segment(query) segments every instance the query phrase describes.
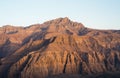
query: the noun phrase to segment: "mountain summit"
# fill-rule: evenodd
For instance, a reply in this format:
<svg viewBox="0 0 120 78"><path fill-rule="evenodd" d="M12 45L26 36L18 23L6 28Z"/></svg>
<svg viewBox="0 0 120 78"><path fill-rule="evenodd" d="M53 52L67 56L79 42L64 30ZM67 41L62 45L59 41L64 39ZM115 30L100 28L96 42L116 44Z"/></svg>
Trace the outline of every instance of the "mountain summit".
<svg viewBox="0 0 120 78"><path fill-rule="evenodd" d="M8 25L4 26L0 28L0 78L81 78L79 77L86 78L103 78L101 77L110 78L119 78L120 70L120 30L100 30L88 28L84 26L83 25L83 24L71 21L69 18L65 17L66 18L59 18L45 22L42 24L36 24L26 27L16 27Z"/></svg>

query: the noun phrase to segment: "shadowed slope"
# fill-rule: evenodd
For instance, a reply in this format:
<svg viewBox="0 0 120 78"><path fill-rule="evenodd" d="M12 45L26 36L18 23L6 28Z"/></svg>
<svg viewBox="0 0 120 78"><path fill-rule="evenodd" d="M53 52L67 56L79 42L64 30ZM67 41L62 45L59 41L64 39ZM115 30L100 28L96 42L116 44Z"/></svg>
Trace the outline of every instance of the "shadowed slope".
<svg viewBox="0 0 120 78"><path fill-rule="evenodd" d="M84 27L81 23L73 22L66 17L64 18L60 18L45 22L46 23L33 25L24 28L20 27L10 27L8 26L0 28L0 36L1 34L0 43L0 53L1 57L0 72L0 77L5 78L39 78L52 77L54 78L64 76L63 78L69 77L70 75L74 78L79 77L87 77L83 75L86 75L94 78L93 75L99 75L99 73L109 72L120 72L120 37L119 30L97 30Z"/></svg>

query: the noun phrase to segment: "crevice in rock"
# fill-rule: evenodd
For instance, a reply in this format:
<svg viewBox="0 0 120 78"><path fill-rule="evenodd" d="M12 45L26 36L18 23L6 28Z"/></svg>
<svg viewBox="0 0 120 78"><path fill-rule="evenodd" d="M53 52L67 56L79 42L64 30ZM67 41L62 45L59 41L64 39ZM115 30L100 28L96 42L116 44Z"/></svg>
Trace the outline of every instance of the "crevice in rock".
<svg viewBox="0 0 120 78"><path fill-rule="evenodd" d="M24 69L26 66L28 62L31 57L30 54L25 61L21 66L23 66L17 71L19 72L16 72L15 78L20 78L18 77L22 78L20 77L21 75L20 74Z"/></svg>
<svg viewBox="0 0 120 78"><path fill-rule="evenodd" d="M79 67L79 73L82 74L83 70L83 66L82 62L80 62Z"/></svg>
<svg viewBox="0 0 120 78"><path fill-rule="evenodd" d="M106 69L108 69L108 63L106 59L104 59L104 64Z"/></svg>
<svg viewBox="0 0 120 78"><path fill-rule="evenodd" d="M66 67L68 62L69 54L67 54L66 60L64 65L63 72L64 73L66 73Z"/></svg>

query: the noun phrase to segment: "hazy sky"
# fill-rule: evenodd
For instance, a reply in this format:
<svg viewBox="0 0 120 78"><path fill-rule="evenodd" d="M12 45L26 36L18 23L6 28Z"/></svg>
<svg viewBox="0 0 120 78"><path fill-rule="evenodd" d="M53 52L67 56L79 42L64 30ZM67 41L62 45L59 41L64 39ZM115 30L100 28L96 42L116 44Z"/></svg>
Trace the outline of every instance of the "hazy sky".
<svg viewBox="0 0 120 78"><path fill-rule="evenodd" d="M94 28L105 29L120 29L120 0L0 0L0 26L2 26L8 24L12 25L27 26L32 24L41 23L42 23L48 20L57 18L62 17L69 17L71 20L83 23L86 27Z"/></svg>

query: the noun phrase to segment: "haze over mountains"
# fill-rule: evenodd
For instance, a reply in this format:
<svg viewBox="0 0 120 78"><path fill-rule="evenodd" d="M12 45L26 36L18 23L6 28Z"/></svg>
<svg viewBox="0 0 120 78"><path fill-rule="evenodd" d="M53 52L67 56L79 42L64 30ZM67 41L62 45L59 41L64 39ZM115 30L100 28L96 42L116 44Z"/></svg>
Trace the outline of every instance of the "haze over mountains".
<svg viewBox="0 0 120 78"><path fill-rule="evenodd" d="M102 77L109 78L119 78L120 70L120 30L100 30L88 28L83 25L83 24L71 21L70 19L66 17L64 18L59 18L45 22L42 24L36 24L26 27L18 27L10 26L8 25L0 28L0 58L1 56L0 65L0 78L80 78L78 77L87 78L104 78Z"/></svg>

